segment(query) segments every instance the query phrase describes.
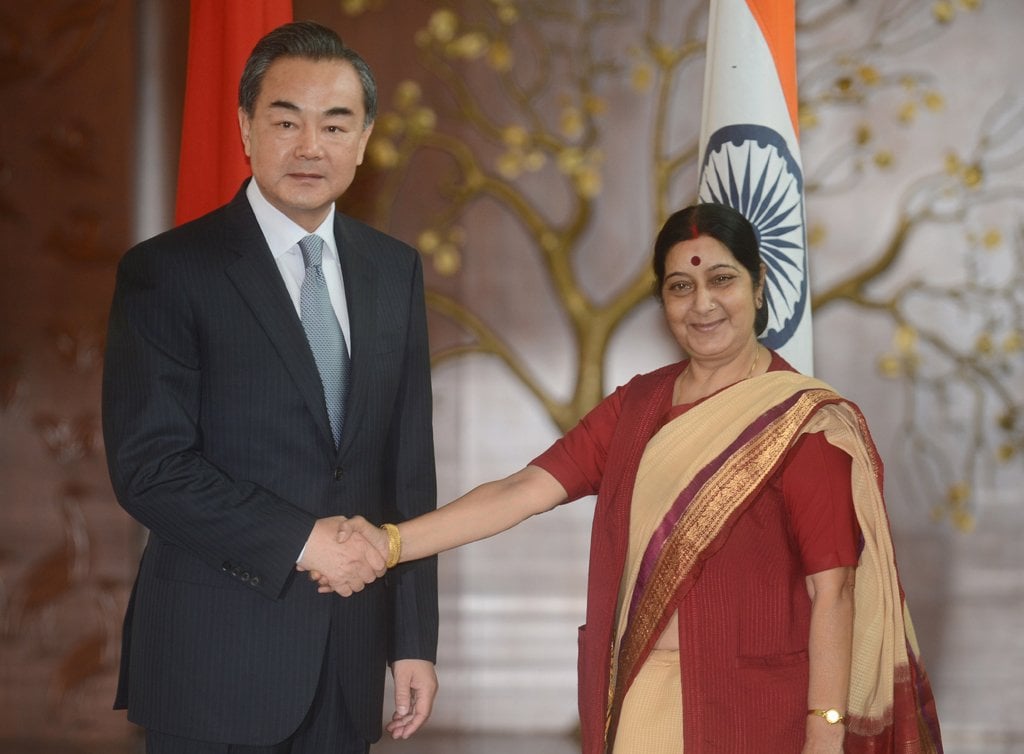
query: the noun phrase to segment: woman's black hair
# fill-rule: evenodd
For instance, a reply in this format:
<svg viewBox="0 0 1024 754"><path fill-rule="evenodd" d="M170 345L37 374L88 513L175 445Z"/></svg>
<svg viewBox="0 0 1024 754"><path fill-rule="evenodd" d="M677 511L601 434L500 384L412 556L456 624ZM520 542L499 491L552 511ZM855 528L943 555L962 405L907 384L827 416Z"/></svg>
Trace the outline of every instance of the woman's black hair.
<svg viewBox="0 0 1024 754"><path fill-rule="evenodd" d="M723 244L750 274L755 290L760 280L762 265L757 234L752 224L740 212L726 205L711 203L703 203L689 206L672 214L663 225L656 239L652 265L655 278L655 294L661 301L661 291L664 283L666 259L669 251L678 243L704 236L711 237ZM768 321L767 289L756 312L754 326L755 334L763 333Z"/></svg>

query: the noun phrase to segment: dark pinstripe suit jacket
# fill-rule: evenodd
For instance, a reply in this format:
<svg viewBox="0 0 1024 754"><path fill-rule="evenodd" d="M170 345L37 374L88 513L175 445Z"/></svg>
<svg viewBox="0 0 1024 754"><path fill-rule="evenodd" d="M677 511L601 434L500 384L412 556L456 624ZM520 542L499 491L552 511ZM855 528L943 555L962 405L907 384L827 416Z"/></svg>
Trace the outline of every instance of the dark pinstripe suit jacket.
<svg viewBox="0 0 1024 754"><path fill-rule="evenodd" d="M435 659L437 635L436 561L428 560L401 566L350 599L321 594L293 566L317 517L360 514L375 522L411 517L435 507L430 378L421 263L414 249L338 213L335 225L351 321L352 376L342 448L334 450L318 372L293 305L242 189L229 205L130 249L120 264L110 319L103 384L103 424L110 475L120 504L151 531L125 619L120 685L115 704L139 725L186 737L262 746L287 738L302 721L316 688L329 635L342 659L335 669L353 722L369 741L379 737L386 659Z"/></svg>

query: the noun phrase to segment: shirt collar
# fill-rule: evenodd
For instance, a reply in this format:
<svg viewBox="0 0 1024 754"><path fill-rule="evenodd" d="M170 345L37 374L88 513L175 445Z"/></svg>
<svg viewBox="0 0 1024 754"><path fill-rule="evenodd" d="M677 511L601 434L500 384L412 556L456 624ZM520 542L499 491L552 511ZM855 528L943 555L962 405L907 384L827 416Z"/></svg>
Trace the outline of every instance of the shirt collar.
<svg viewBox="0 0 1024 754"><path fill-rule="evenodd" d="M246 194L257 221L275 260L296 248L299 241L309 233L271 204L260 191L255 179L251 179L246 189ZM333 202L323 223L313 232L325 240L324 254L329 258L338 259L334 230L335 208Z"/></svg>

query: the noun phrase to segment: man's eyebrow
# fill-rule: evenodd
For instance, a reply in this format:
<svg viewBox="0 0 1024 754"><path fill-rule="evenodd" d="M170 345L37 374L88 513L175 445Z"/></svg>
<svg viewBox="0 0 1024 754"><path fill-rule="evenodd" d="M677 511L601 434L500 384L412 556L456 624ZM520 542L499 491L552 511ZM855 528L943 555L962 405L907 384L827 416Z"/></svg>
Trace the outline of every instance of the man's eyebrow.
<svg viewBox="0 0 1024 754"><path fill-rule="evenodd" d="M324 117L350 117L355 116L355 112L349 107L345 106L335 106L324 111ZM301 108L296 104L286 100L275 100L270 103L269 107L283 109L294 112L301 112Z"/></svg>

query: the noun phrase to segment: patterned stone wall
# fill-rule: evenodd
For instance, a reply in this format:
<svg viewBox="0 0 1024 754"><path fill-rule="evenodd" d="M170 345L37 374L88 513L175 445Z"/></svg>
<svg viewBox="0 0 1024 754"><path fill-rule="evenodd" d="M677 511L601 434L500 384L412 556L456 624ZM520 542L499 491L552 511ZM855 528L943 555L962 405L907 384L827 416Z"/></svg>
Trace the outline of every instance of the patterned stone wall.
<svg viewBox="0 0 1024 754"><path fill-rule="evenodd" d="M5 111L0 132L0 506L0 750L30 752L35 746L71 752L77 743L101 743L104 751L117 752L132 742L132 734L122 714L111 711L122 616L137 561L141 532L114 503L106 474L100 428L99 395L106 318L116 262L131 240L136 111L135 4L126 0L7 3L0 12L0 84Z"/></svg>

